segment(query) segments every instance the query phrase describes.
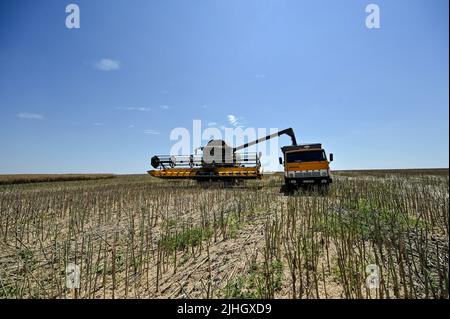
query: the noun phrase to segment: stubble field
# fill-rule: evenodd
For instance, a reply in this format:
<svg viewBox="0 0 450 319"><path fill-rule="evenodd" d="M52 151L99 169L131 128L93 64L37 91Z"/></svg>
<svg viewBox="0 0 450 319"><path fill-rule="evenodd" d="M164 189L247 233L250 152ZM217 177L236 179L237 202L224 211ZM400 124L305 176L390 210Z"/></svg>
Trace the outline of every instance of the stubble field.
<svg viewBox="0 0 450 319"><path fill-rule="evenodd" d="M260 181L252 181L236 188L200 187L192 182L161 181L145 175L119 176L107 179L12 185L0 185L0 298L448 298L449 186L448 170L432 171L371 171L335 172L333 184L327 194L311 191L286 196L280 192L283 176L266 176ZM66 267L70 262L80 267L80 289L66 289ZM369 274L378 288L369 289L365 282Z"/></svg>

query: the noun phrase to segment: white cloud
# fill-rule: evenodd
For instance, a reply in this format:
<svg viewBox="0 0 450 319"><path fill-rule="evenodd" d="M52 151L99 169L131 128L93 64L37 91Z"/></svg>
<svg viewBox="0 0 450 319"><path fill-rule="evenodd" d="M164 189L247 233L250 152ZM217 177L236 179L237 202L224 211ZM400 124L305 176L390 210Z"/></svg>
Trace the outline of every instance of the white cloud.
<svg viewBox="0 0 450 319"><path fill-rule="evenodd" d="M234 115L228 115L227 118L228 118L228 122L233 125L235 125L237 122L237 117Z"/></svg>
<svg viewBox="0 0 450 319"><path fill-rule="evenodd" d="M149 129L144 131L145 134L157 135L161 134L157 131L152 129Z"/></svg>
<svg viewBox="0 0 450 319"><path fill-rule="evenodd" d="M243 118L238 117L234 115L228 115L227 118L229 123L233 126L237 128L243 128L242 121Z"/></svg>
<svg viewBox="0 0 450 319"><path fill-rule="evenodd" d="M104 71L108 71L119 70L120 68L120 61L116 60L108 59L109 58L105 58L103 59L102 59L95 64L95 67L99 70Z"/></svg>
<svg viewBox="0 0 450 319"><path fill-rule="evenodd" d="M239 118L234 115L228 115L227 118L228 118L228 122L235 127L241 127L240 118Z"/></svg>
<svg viewBox="0 0 450 319"><path fill-rule="evenodd" d="M17 117L24 119L41 120L44 118L42 115L33 113L28 113L24 112L26 113L21 113L17 114Z"/></svg>
<svg viewBox="0 0 450 319"><path fill-rule="evenodd" d="M168 110L169 108L169 106L167 105L160 105L160 108L163 110Z"/></svg>
<svg viewBox="0 0 450 319"><path fill-rule="evenodd" d="M134 128L136 126L132 124L127 127L129 128Z"/></svg>
<svg viewBox="0 0 450 319"><path fill-rule="evenodd" d="M117 107L118 110L133 111L147 112L151 111L151 108L149 107Z"/></svg>

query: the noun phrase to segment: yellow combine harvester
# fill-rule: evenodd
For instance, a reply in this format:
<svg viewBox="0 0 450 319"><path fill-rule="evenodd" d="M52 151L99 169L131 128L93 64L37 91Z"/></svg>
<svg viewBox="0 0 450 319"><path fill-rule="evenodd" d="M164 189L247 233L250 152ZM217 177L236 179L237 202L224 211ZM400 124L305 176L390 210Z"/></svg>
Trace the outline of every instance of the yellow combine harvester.
<svg viewBox="0 0 450 319"><path fill-rule="evenodd" d="M163 155L152 156L151 164L155 169L147 172L152 176L164 179L192 179L201 182L222 181L229 184L238 182L248 179L260 179L262 175L260 171L260 155L253 153L238 153L238 151L285 134L291 137L292 145L283 147L285 174L285 186L288 190L301 185L317 184L326 185L332 182L329 169L329 164L325 153L320 144L308 144L298 145L292 127L234 148L229 146L222 140L211 140L205 147L201 147L202 155L175 156ZM284 162L280 156L280 165ZM333 157L330 153L330 162Z"/></svg>

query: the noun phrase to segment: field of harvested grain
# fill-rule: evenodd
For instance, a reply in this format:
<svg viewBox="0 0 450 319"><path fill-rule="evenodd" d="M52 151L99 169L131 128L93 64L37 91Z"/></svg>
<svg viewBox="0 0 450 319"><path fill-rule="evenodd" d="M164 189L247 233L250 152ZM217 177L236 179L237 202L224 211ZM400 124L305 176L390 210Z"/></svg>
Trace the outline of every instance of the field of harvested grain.
<svg viewBox="0 0 450 319"><path fill-rule="evenodd" d="M448 174L425 171L404 174L397 172L378 174L359 172L335 172L333 185L327 194L311 191L286 196L279 192L283 177L275 175L234 188L204 188L190 182L162 182L149 176L121 176L111 179L13 185L0 185L0 298L448 298L449 182ZM66 267L70 262L80 266L80 289L66 289ZM365 279L376 274L376 288L368 289Z"/></svg>

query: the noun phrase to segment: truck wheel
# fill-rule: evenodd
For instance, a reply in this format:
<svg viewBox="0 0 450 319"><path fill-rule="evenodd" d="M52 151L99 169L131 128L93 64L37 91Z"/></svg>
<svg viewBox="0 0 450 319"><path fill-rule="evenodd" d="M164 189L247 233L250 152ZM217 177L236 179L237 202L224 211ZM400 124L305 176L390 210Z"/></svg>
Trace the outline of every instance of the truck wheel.
<svg viewBox="0 0 450 319"><path fill-rule="evenodd" d="M320 188L320 190L319 190L321 195L325 196L329 194L329 184L324 184L326 185L322 185Z"/></svg>
<svg viewBox="0 0 450 319"><path fill-rule="evenodd" d="M280 189L280 193L283 193L285 195L290 195L292 194L294 189L288 184L283 184Z"/></svg>

